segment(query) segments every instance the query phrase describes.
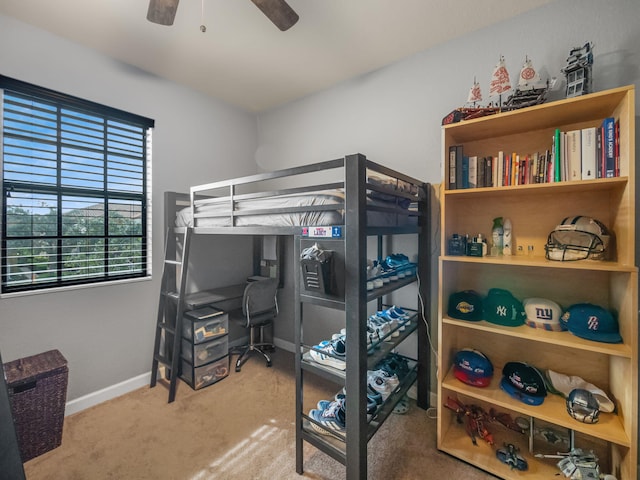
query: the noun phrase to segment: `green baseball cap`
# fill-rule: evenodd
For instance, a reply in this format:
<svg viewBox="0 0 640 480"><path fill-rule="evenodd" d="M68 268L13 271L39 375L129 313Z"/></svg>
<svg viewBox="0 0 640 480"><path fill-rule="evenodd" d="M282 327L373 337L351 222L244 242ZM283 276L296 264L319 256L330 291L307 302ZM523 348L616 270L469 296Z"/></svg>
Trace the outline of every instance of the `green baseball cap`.
<svg viewBox="0 0 640 480"><path fill-rule="evenodd" d="M488 295L483 303L484 309L484 317L486 321L500 325L513 327L523 325L526 320L526 315L522 303L518 300L507 290L496 288L489 289Z"/></svg>

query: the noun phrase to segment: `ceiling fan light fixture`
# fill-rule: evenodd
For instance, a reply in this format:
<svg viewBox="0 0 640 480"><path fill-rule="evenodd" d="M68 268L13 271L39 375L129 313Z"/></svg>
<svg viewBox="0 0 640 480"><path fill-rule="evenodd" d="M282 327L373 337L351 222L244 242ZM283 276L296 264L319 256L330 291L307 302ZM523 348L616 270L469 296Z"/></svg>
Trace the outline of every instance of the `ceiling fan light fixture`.
<svg viewBox="0 0 640 480"><path fill-rule="evenodd" d="M173 25L177 10L179 0L150 0L147 16L147 20L153 23L168 26Z"/></svg>

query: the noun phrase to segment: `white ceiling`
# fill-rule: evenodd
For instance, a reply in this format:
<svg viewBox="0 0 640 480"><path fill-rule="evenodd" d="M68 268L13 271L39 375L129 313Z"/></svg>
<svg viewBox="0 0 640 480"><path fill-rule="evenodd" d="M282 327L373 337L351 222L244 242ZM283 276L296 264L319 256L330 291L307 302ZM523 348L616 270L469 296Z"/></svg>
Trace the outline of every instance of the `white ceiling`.
<svg viewBox="0 0 640 480"><path fill-rule="evenodd" d="M226 101L250 111L259 112L329 87L354 76L371 71L431 47L538 7L553 0L287 0L301 19L289 30L281 33L250 0L181 0L174 25L169 27L152 24L146 20L148 0L0 0L0 12L101 52L113 58ZM199 31L204 22L206 33Z"/></svg>

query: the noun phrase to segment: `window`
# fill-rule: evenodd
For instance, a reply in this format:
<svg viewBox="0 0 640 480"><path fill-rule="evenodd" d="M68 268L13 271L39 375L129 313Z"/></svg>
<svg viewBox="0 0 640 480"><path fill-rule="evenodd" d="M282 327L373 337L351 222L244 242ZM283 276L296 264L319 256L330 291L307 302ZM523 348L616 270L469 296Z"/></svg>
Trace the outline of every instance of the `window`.
<svg viewBox="0 0 640 480"><path fill-rule="evenodd" d="M17 292L134 278L147 276L150 269L148 254L148 203L152 120L5 77L0 75L2 114L0 129L2 140L2 224L1 293Z"/></svg>

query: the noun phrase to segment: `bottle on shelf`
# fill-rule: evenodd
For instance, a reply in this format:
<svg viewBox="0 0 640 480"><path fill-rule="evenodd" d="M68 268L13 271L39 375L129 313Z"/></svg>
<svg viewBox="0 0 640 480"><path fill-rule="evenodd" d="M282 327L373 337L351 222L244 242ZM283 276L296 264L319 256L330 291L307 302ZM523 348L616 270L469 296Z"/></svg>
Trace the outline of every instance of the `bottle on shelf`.
<svg viewBox="0 0 640 480"><path fill-rule="evenodd" d="M503 255L508 256L512 255L512 225L510 219L505 219L503 225Z"/></svg>
<svg viewBox="0 0 640 480"><path fill-rule="evenodd" d="M503 219L502 217L498 217L493 220L492 235L492 242L491 255L494 256L503 255L503 244L504 230L502 221Z"/></svg>

